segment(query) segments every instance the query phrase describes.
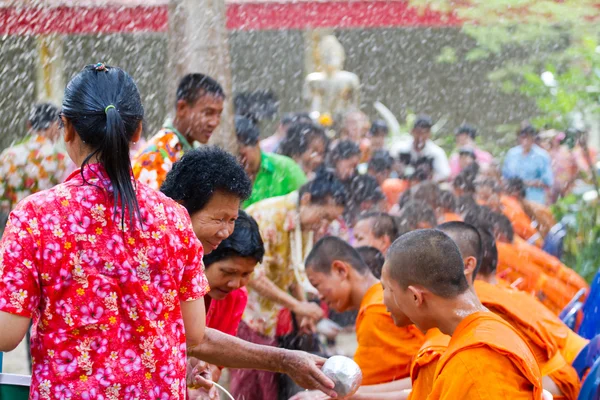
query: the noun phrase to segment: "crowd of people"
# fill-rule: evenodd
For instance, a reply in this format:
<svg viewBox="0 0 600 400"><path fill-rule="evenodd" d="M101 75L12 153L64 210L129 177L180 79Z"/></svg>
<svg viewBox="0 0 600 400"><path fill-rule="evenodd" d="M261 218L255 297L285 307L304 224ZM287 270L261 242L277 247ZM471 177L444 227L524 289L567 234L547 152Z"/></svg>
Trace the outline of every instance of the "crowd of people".
<svg viewBox="0 0 600 400"><path fill-rule="evenodd" d="M416 119L409 136L399 139L389 138L387 125L353 109L333 125L301 113L284 114L275 134L264 139L254 115L235 115L237 156L207 144L219 125L227 94L216 80L200 73L186 75L178 84L174 114L156 135L142 140L144 109L135 82L124 70L99 63L86 67L68 83L61 110L47 103L34 106L24 140L0 154L0 195L2 209L10 215L0 246L0 352L13 350L31 329L32 399L217 399L217 387L223 368L230 368L229 392L238 400L315 399L335 398L334 383L319 370L344 324L355 330L358 347L353 357L363 372L363 382L353 399L418 399L541 398L543 389L558 399L576 400L582 383L571 364L586 342L556 316L587 282L540 246L555 222L547 205L570 192L577 178L586 178L594 155L579 147L565 153L559 131L539 132L525 122L517 133L518 144L502 160L477 146L477 129L465 124L456 130L456 149L450 156L431 139L433 121L424 115Z"/></svg>

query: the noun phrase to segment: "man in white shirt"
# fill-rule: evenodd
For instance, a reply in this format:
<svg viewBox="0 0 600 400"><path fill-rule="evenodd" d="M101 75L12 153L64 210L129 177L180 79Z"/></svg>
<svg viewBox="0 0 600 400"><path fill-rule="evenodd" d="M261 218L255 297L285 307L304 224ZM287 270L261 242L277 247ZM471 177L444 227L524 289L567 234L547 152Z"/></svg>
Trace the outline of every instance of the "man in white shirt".
<svg viewBox="0 0 600 400"><path fill-rule="evenodd" d="M440 182L447 181L451 173L449 162L445 151L431 140L431 128L433 125L431 118L424 116L419 116L415 123L411 132L411 138L395 143L392 147L391 153L400 159L402 164L403 163L413 167L417 160L424 158L430 158L433 162L433 180Z"/></svg>

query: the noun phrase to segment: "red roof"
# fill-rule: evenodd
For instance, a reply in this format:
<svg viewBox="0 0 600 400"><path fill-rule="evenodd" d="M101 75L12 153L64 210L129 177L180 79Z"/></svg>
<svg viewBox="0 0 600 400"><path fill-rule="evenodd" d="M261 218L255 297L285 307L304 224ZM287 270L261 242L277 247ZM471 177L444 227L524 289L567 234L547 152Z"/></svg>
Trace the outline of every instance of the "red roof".
<svg viewBox="0 0 600 400"><path fill-rule="evenodd" d="M329 27L344 28L366 28L408 26L460 26L460 20L452 14L448 15L432 11L420 12L409 6L405 0L298 1L238 0L226 2L227 28L231 30L258 30L303 29ZM42 8L31 5L32 0L21 0L17 2L0 1L0 34L45 34L54 33L67 34L133 32L165 32L168 27L168 15L167 0L46 0L46 6Z"/></svg>

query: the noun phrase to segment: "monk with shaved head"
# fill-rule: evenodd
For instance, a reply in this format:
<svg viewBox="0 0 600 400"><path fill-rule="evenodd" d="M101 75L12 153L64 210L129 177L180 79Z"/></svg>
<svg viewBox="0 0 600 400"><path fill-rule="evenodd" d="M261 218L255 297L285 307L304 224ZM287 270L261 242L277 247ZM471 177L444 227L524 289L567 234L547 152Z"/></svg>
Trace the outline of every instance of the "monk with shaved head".
<svg viewBox="0 0 600 400"><path fill-rule="evenodd" d="M433 386L427 400L446 399L541 399L542 393L541 375L534 356L519 334L511 325L485 308L470 287L466 277L463 256L454 242L447 234L438 230L427 229L410 232L398 238L390 248L382 273L382 283L384 287L384 302L394 317L408 316L423 333L437 327L443 334L451 336L448 347L437 363ZM470 261L474 270L477 262Z"/></svg>
<svg viewBox="0 0 600 400"><path fill-rule="evenodd" d="M318 291L321 299L325 301L329 307L337 312L352 310L359 310L356 322L356 331L358 346L354 359L363 370L363 385L372 385L408 378L412 359L419 349L424 339L423 334L413 325L402 327L396 327L383 302L383 289L379 280L375 278L357 250L341 239L333 236L323 238L317 242L305 261L306 273L311 283Z"/></svg>
<svg viewBox="0 0 600 400"><path fill-rule="evenodd" d="M565 341L568 328L551 312L532 295L494 284L495 267L497 263L497 253L493 236L488 231L479 231L471 225L460 222L451 222L439 226L437 229L447 234L457 245L463 257L464 271L468 283L473 286L482 304L491 311L512 325L522 336L532 350L541 370L544 388L557 399L577 400L580 388L580 383L576 372L561 354L559 343Z"/></svg>

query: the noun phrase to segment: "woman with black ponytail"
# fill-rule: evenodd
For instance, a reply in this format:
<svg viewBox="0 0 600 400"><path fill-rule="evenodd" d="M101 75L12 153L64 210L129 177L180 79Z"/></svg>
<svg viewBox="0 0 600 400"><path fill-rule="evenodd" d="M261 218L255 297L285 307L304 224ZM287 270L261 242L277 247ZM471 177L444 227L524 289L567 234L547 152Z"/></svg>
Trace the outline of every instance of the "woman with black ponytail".
<svg viewBox="0 0 600 400"><path fill-rule="evenodd" d="M129 146L140 139L144 112L138 90L132 78L122 69L101 64L86 67L72 79L65 90L62 119L67 150L70 157L80 168L55 188L32 195L20 202L11 215L0 245L0 351L11 351L23 339L32 318L34 326L31 337L33 367L31 398L162 398L185 398L186 349L203 341L205 320L204 296L209 288L202 267L203 247L194 234L188 214L182 206L144 185L137 183L133 177L129 157Z"/></svg>

